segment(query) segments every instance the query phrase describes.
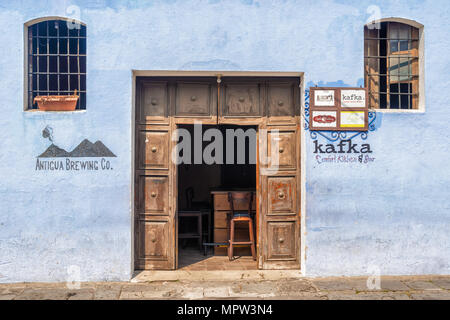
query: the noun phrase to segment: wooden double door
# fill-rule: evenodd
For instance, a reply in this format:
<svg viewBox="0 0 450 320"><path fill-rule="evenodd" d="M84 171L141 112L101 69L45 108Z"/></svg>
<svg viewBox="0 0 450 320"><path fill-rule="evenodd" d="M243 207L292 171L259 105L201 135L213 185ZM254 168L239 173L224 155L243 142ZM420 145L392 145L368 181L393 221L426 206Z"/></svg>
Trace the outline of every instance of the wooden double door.
<svg viewBox="0 0 450 320"><path fill-rule="evenodd" d="M300 78L222 77L219 83L215 77L182 78L178 77L162 78L136 78L135 161L135 270L171 270L177 268L177 167L172 158L178 139L175 132L178 124L213 124L257 125L257 179L256 183L257 217L257 263L259 269L300 269L300 217L301 213L300 198Z"/></svg>

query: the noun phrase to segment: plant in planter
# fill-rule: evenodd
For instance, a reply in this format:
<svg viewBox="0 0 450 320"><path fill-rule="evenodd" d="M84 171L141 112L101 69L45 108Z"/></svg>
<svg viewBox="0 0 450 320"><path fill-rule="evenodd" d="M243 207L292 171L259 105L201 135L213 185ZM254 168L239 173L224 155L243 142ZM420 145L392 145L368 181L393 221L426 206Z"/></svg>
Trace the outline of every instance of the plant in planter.
<svg viewBox="0 0 450 320"><path fill-rule="evenodd" d="M37 103L40 110L47 111L71 111L75 110L79 97L77 94L77 90L75 90L73 95L59 95L37 96L34 99L34 103Z"/></svg>

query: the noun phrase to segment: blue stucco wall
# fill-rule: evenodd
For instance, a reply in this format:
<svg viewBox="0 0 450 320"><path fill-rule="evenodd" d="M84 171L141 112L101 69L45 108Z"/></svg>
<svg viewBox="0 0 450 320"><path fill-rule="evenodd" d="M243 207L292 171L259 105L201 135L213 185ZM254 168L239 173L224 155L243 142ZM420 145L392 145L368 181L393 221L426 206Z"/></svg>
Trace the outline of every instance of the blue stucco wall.
<svg viewBox="0 0 450 320"><path fill-rule="evenodd" d="M367 164L317 163L311 138L306 131L306 262L306 275L365 275L373 265L383 274L450 274L450 235L449 189L450 175L448 167L450 105L446 96L450 83L449 32L450 4L446 1L350 1L332 0L310 1L41 1L8 1L0 0L0 19L3 29L0 35L0 91L2 115L0 121L0 282L31 281L66 281L71 265L79 266L81 280L129 280L132 272L131 187L132 176L131 167L132 70L225 70L304 71L307 83L360 85L363 77L363 25L371 19L373 5L379 6L381 17L395 16L415 20L425 25L426 112L422 114L377 114L377 131L370 132L365 143L370 143L375 161ZM31 113L23 111L23 24L32 19L45 16L70 16L70 4L80 7L80 20L87 24L88 42L87 111L74 113ZM118 156L110 160L113 170L52 172L36 170L36 157L48 147L49 141L42 137L42 129L49 124L54 130L55 144L69 151L86 138L92 141L100 140Z"/></svg>

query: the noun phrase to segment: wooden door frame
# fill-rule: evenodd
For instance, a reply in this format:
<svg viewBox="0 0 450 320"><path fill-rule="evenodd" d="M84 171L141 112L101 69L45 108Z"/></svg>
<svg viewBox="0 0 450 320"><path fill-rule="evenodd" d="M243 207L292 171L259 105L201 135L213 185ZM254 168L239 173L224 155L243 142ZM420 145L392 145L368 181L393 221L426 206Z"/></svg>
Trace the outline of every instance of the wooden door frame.
<svg viewBox="0 0 450 320"><path fill-rule="evenodd" d="M260 71L181 71L159 70L132 70L131 119L131 169L130 173L131 177L130 200L130 216L131 234L130 249L131 257L130 270L132 275L136 272L135 265L135 222L135 176L136 138L135 134L136 124L135 116L137 105L137 89L137 77L216 77L219 75L223 77L286 77L299 78L300 95L299 99L300 107L299 135L300 143L300 206L299 210L300 218L300 245L298 254L300 259L300 272L303 277L306 273L305 267L306 255L306 199L305 195L306 187L306 177L305 173L306 165L305 134L304 103L305 105L304 91L305 93L304 72L282 72ZM176 266L178 270L178 250L176 250ZM261 126L258 123L258 134ZM257 223L258 227L257 234L260 228L259 223ZM176 186L178 183L178 177L176 177ZM176 220L176 229L177 231L178 225ZM257 173L257 184L259 178ZM179 238L176 233L176 240ZM259 213L259 203L257 208ZM240 122L235 124L241 125Z"/></svg>

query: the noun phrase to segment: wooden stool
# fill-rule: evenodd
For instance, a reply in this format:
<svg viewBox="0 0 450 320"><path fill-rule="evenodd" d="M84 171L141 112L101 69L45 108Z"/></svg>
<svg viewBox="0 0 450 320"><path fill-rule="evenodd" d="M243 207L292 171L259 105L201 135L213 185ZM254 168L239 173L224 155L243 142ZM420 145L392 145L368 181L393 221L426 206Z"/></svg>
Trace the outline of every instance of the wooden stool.
<svg viewBox="0 0 450 320"><path fill-rule="evenodd" d="M233 249L233 245L250 245L252 254L253 260L256 260L256 253L255 246L254 233L253 222L251 208L252 210L253 192L228 192L228 200L230 204L231 210L231 217L228 218L229 222L228 224L229 228L229 237L228 256L230 261L234 258ZM247 222L249 229L249 241L235 241L234 237L235 229L235 222ZM236 204L240 203L246 205L248 204L248 211L236 211L234 206L235 202Z"/></svg>

